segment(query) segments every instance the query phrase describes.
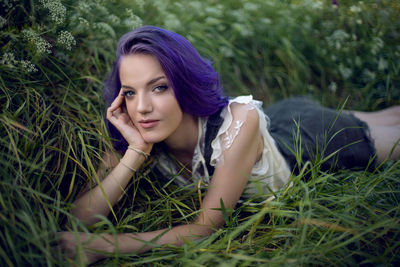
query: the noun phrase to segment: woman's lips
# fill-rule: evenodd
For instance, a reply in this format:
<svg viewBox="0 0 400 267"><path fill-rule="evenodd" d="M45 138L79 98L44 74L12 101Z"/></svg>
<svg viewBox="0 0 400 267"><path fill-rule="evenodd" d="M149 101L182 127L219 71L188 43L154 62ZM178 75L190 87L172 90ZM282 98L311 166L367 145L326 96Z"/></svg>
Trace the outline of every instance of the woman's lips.
<svg viewBox="0 0 400 267"><path fill-rule="evenodd" d="M156 126L158 124L159 120L141 120L143 121L139 121L140 126L145 129L151 128Z"/></svg>

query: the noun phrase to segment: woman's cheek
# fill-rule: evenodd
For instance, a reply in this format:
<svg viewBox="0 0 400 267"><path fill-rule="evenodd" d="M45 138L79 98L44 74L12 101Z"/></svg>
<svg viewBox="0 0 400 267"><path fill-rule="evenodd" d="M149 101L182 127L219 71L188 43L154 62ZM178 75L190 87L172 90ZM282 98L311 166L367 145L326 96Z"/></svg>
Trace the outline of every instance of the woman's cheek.
<svg viewBox="0 0 400 267"><path fill-rule="evenodd" d="M135 123L134 116L134 112L131 106L132 105L127 104L129 105L126 105L126 111L128 114L128 115L131 120L131 121Z"/></svg>

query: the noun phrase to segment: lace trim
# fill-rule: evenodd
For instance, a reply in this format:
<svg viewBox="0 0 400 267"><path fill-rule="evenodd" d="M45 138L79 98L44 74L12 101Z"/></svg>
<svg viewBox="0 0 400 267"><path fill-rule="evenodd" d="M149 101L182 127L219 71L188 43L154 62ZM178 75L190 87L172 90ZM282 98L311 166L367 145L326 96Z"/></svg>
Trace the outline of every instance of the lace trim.
<svg viewBox="0 0 400 267"><path fill-rule="evenodd" d="M252 110L262 105L260 101L253 100L251 96L241 96L230 101L228 105L222 112L221 116L225 117L225 120L220 129L215 139L212 143L213 150L213 154L211 158L211 165L215 166L217 163L222 165L224 161L223 154L224 152L231 147L239 133L246 119L248 111ZM233 103L243 104L239 108L241 112L236 112L234 119L231 108Z"/></svg>
<svg viewBox="0 0 400 267"><path fill-rule="evenodd" d="M238 121L235 121L234 126L232 130L232 132L228 130L228 132L224 133L224 136L226 137L222 137L222 147L223 151L230 148L233 143L234 140L238 134L242 125L244 124L244 121L240 120L236 120Z"/></svg>

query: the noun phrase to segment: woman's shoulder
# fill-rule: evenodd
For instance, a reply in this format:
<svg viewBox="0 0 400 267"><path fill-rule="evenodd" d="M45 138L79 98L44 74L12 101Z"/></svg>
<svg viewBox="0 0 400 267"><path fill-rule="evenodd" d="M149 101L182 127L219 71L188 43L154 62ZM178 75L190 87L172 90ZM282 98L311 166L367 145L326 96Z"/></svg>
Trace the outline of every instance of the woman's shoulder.
<svg viewBox="0 0 400 267"><path fill-rule="evenodd" d="M250 94L246 96L240 96L230 99L228 105L222 110L221 115L223 122L219 130L219 134L225 133L231 129L232 131L232 128L237 130L239 128L245 123L250 124L257 122L265 117L265 116L262 110L262 102L254 99Z"/></svg>
<svg viewBox="0 0 400 267"><path fill-rule="evenodd" d="M251 103L246 103L232 102L230 105L230 116L231 114L233 125L231 122L229 128L233 128L238 125L244 126L245 124L248 128L249 127L259 121L259 115L255 106Z"/></svg>
<svg viewBox="0 0 400 267"><path fill-rule="evenodd" d="M262 108L262 102L258 100L253 99L253 96L251 95L241 95L243 96L238 96L230 99L229 102L228 106L232 106L233 105L237 106L241 104L242 105L246 106L250 106L254 108Z"/></svg>
<svg viewBox="0 0 400 267"><path fill-rule="evenodd" d="M223 153L230 148L237 138L240 133L243 132L251 133L256 138L259 134L259 127L260 115L259 111L262 104L261 101L253 100L252 96L240 96L230 100L228 105L222 110L221 115L223 122L215 138L211 144L213 151L211 158L211 165L215 166L217 162L223 160Z"/></svg>

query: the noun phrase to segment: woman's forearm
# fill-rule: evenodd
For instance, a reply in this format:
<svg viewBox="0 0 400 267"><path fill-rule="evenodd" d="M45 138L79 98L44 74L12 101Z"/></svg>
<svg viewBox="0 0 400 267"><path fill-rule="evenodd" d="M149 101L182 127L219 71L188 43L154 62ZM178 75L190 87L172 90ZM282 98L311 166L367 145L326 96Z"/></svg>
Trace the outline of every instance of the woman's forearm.
<svg viewBox="0 0 400 267"><path fill-rule="evenodd" d="M109 251L113 253L117 252L122 254L137 253L142 253L152 249L154 247L168 244L170 245L181 246L185 240L195 240L213 233L215 229L213 227L195 224L189 224L185 225L176 226L170 229L164 229L150 232L146 232L133 234L128 233L118 234L117 237L117 243L113 247L113 251Z"/></svg>
<svg viewBox="0 0 400 267"><path fill-rule="evenodd" d="M88 225L95 223L99 220L95 215L102 215L107 216L110 211L110 207L107 201L107 199L112 207L118 200L124 192L125 188L132 176L134 171L132 169L136 170L140 167L144 160L143 156L132 150L127 150L121 161L111 172L101 183L101 186L99 185L85 193L85 194L73 202L74 207L72 208L71 213L85 224Z"/></svg>

